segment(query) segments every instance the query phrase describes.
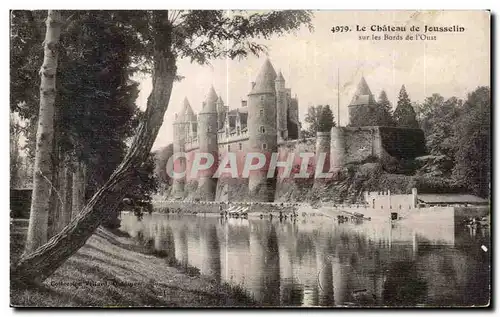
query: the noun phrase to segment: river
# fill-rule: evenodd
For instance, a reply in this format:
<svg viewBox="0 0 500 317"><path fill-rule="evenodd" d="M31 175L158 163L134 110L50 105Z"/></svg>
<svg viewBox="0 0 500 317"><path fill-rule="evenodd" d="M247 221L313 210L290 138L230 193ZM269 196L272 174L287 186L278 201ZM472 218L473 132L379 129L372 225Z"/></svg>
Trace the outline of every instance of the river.
<svg viewBox="0 0 500 317"><path fill-rule="evenodd" d="M241 286L262 305L279 306L456 306L485 305L489 300L491 255L489 229L472 230L445 223L434 223L425 225L367 221L357 224L349 222L339 223L335 219L318 216L300 216L296 219L224 219L214 215L188 216L155 213L145 216L140 220L131 213L123 213L121 230L159 252L175 257L181 263L198 268L201 274L210 276L217 281Z"/></svg>

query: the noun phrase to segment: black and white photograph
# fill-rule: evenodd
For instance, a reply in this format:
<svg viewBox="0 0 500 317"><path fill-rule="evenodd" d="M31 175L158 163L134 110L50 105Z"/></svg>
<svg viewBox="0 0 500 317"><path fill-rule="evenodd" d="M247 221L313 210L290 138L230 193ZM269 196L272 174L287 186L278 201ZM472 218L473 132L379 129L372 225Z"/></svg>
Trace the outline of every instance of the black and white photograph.
<svg viewBox="0 0 500 317"><path fill-rule="evenodd" d="M492 13L487 10L66 10L11 10L9 14L10 176L10 306L16 308L52 307L141 308L262 308L489 308L492 300L492 170L491 39Z"/></svg>

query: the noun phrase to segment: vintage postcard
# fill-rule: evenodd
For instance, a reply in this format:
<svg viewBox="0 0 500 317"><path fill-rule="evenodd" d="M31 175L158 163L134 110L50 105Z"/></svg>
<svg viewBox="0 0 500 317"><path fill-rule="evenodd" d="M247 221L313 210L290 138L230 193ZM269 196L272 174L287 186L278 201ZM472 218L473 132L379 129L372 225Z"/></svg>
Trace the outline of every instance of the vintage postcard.
<svg viewBox="0 0 500 317"><path fill-rule="evenodd" d="M10 304L18 307L489 307L491 298L491 55L491 13L487 11L297 11L195 10L11 10L10 23Z"/></svg>

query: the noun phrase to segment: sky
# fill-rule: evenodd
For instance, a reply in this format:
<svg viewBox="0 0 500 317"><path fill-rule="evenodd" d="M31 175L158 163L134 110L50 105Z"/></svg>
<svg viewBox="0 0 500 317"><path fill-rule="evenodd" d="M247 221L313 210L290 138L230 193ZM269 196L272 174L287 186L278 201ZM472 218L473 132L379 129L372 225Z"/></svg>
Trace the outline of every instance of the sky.
<svg viewBox="0 0 500 317"><path fill-rule="evenodd" d="M268 40L257 40L268 47L267 53L258 57L252 56L242 60L213 60L210 66L191 64L189 60L178 60L178 73L186 78L174 84L168 109L158 136L153 146L154 150L172 143L172 123L176 113L180 111L184 97L187 97L194 111L198 112L212 84L227 105L232 109L240 107L241 101L247 99L251 83L256 77L267 56L277 71L281 70L286 81L286 85L299 100L299 113L302 123L309 106L330 104L337 120L337 114L340 110L340 126L348 124L348 106L359 81L363 75L376 99L381 90L385 90L394 108L400 88L404 84L412 102L421 102L428 96L438 92L446 98L454 96L465 98L468 92L482 85L490 86L490 21L488 12L482 11L315 11L312 22L315 30L311 31L304 27L294 33ZM436 40L393 41L360 40L358 35L385 34L368 31L364 33L355 32L331 33L331 27L344 24L354 29L358 25L369 27L374 25L417 26L462 26L466 31L459 33L434 33ZM139 77L140 93L137 104L145 110L147 98L151 90L151 78ZM403 36L416 33L406 32ZM340 100L340 109L338 107L338 96Z"/></svg>

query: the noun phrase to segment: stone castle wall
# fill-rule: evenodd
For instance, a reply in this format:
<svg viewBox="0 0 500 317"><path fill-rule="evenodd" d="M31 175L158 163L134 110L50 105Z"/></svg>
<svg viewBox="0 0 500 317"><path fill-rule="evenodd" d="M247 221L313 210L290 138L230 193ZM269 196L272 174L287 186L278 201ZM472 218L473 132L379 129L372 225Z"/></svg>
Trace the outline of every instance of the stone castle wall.
<svg viewBox="0 0 500 317"><path fill-rule="evenodd" d="M414 129L390 127L342 127L342 128L332 128L332 160L343 162L340 165L356 162L361 162L371 157L381 159L385 159L389 157L410 159L426 154L425 143L425 138L422 130L418 129Z"/></svg>
<svg viewBox="0 0 500 317"><path fill-rule="evenodd" d="M280 142L277 146L279 161L285 161L291 153L294 157L292 173L297 173L302 163L299 153L318 153L324 151L328 153L328 166L334 168L341 168L347 164L362 162L370 158L385 159L389 157L402 158L411 158L425 154L425 141L422 131L417 129L390 128L386 127L342 127L340 128L333 128L330 134L322 134L317 138L312 138ZM308 179L288 177L282 176L283 169L279 167L275 183L275 191L269 195L274 195L274 201L281 201L292 200L296 197L304 197L305 193L313 188L316 156L310 160L308 171L310 175ZM216 201L226 200L235 201L253 200L248 194L249 190L249 179L232 178L228 175L217 180L215 197ZM188 151L186 165L188 172L186 176L186 197L193 199L201 198L196 192L198 177L192 178L189 172L195 155L200 149ZM237 154L238 176L241 175L246 155L252 149L248 141L230 143L229 151ZM223 158L228 151L228 145L219 145L219 159Z"/></svg>

